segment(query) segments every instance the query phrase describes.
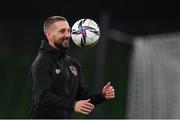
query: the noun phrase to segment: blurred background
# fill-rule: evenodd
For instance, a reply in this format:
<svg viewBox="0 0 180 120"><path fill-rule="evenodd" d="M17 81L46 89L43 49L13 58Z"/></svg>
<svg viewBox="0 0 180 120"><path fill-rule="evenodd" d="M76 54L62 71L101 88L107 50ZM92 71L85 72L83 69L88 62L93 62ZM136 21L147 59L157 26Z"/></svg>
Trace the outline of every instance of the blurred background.
<svg viewBox="0 0 180 120"><path fill-rule="evenodd" d="M0 118L28 118L30 110L31 86L31 81L28 75L29 69L37 54L42 39L45 39L42 28L44 20L49 16L58 15L64 16L69 21L70 27L78 20L82 18L91 18L99 24L101 31L101 36L97 45L92 48L80 48L71 43L71 47L68 52L82 64L83 73L83 77L89 87L90 93L94 93L102 89L102 88L109 80L116 89L116 98L105 102L99 105L90 115L86 116L75 113L74 118L180 118L180 63L180 21L178 13L178 4L168 1L135 1L129 0L111 1L95 0L85 1L81 0L51 1L7 1L0 3L0 11L1 15L0 24L0 85Z"/></svg>

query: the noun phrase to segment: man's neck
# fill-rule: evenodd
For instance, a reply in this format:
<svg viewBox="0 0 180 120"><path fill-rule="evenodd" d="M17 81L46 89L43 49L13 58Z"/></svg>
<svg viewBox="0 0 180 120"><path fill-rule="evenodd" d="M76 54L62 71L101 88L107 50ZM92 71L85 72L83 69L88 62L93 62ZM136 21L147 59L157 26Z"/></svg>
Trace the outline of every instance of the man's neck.
<svg viewBox="0 0 180 120"><path fill-rule="evenodd" d="M48 41L49 45L54 48L58 50L60 49L56 47L53 43Z"/></svg>

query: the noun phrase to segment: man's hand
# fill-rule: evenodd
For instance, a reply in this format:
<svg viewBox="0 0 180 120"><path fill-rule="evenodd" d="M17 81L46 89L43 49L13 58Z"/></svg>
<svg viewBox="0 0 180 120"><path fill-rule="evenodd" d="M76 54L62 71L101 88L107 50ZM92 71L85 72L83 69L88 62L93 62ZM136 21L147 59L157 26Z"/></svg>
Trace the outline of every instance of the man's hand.
<svg viewBox="0 0 180 120"><path fill-rule="evenodd" d="M114 90L113 85L112 87L110 82L109 82L103 87L102 92L102 93L106 99L111 99L115 98L115 88Z"/></svg>
<svg viewBox="0 0 180 120"><path fill-rule="evenodd" d="M94 108L94 105L90 103L90 99L86 100L81 100L76 102L75 105L75 109L74 107L75 112L78 112L86 115L90 113Z"/></svg>

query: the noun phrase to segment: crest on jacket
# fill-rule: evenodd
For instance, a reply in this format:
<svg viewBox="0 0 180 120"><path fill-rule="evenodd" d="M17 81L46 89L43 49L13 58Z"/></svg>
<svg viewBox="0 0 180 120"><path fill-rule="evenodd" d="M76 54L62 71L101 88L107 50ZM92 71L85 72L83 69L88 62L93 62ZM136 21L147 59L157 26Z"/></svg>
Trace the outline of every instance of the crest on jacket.
<svg viewBox="0 0 180 120"><path fill-rule="evenodd" d="M76 76L77 76L77 70L75 66L70 66L70 69L72 73Z"/></svg>

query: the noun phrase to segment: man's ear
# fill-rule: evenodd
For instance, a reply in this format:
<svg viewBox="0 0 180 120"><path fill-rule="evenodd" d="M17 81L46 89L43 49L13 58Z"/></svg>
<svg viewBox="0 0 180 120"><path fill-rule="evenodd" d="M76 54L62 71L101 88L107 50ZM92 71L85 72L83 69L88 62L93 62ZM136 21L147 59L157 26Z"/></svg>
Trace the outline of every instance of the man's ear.
<svg viewBox="0 0 180 120"><path fill-rule="evenodd" d="M46 33L45 31L45 34L48 40L51 38L51 33L47 31Z"/></svg>

